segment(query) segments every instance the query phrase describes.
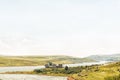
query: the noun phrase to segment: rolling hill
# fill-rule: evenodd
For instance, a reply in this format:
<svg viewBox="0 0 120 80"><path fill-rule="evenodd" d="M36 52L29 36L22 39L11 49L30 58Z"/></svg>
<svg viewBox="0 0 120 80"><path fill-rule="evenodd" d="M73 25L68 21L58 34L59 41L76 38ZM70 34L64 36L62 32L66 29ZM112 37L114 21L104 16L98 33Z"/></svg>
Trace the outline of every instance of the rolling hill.
<svg viewBox="0 0 120 80"><path fill-rule="evenodd" d="M34 66L43 65L50 61L54 63L58 63L56 64L60 63L65 64L77 63L86 62L90 62L94 61L94 60L86 58L79 58L68 56L0 56L0 66Z"/></svg>
<svg viewBox="0 0 120 80"><path fill-rule="evenodd" d="M120 61L120 54L114 54L110 55L93 55L86 58L92 59L98 61Z"/></svg>

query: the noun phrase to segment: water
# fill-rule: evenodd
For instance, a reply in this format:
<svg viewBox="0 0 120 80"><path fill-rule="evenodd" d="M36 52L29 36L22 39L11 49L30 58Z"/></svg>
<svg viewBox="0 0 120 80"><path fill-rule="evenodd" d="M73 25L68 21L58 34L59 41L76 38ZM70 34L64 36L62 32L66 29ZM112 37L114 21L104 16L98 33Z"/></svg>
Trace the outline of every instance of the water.
<svg viewBox="0 0 120 80"><path fill-rule="evenodd" d="M105 64L109 62L107 61L101 61L99 62L88 62L75 64L66 64L62 66L74 67L81 66L87 66L94 65Z"/></svg>
<svg viewBox="0 0 120 80"><path fill-rule="evenodd" d="M18 67L0 67L0 73L6 72L10 72L21 71L31 71L35 69L41 69L46 67L42 66L20 66ZM73 67L82 66L91 65L100 64L104 64L108 62L106 61L102 61L98 62L93 62L85 63L71 64L66 64L62 66L65 66Z"/></svg>
<svg viewBox="0 0 120 80"><path fill-rule="evenodd" d="M48 76L38 75L34 75L20 74L0 74L0 80L67 80L67 77L63 77L53 76Z"/></svg>

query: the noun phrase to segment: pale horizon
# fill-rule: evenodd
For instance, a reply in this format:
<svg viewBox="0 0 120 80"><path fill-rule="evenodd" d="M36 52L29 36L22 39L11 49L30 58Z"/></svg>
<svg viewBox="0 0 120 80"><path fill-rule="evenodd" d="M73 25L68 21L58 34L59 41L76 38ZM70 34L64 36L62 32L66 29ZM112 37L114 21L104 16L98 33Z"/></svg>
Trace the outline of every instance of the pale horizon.
<svg viewBox="0 0 120 80"><path fill-rule="evenodd" d="M54 0L19 0L21 1L15 0L0 0L0 55L9 55L13 56L24 55L66 55L70 56L83 57L91 55L100 55L115 54L120 53L120 14L120 1L118 0L90 0L92 1L86 0Z"/></svg>

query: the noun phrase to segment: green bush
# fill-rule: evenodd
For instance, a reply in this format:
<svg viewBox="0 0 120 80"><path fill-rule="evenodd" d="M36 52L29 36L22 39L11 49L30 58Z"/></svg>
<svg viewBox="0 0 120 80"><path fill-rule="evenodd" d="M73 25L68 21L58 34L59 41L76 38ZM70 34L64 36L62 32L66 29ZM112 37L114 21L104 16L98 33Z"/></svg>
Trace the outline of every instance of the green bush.
<svg viewBox="0 0 120 80"><path fill-rule="evenodd" d="M34 72L38 73L42 73L44 71L40 69L35 69Z"/></svg>
<svg viewBox="0 0 120 80"><path fill-rule="evenodd" d="M49 68L45 69L47 68L43 69L35 69L34 72L38 73L49 74L53 73L54 74L76 74L82 72L84 70L88 72L89 71L93 70L98 71L98 67L93 65L91 66L84 66L74 67L70 67L66 66L65 68Z"/></svg>

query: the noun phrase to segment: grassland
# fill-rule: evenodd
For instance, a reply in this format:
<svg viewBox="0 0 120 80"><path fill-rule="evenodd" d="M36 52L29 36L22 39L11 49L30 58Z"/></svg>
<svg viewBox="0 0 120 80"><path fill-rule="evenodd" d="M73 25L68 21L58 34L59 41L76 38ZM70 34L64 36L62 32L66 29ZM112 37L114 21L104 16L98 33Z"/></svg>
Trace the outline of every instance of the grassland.
<svg viewBox="0 0 120 80"><path fill-rule="evenodd" d="M22 73L20 74L33 74L42 75L40 74L44 75L57 76L68 76L74 78L76 80L120 80L120 75L119 77L120 71L120 62L115 62L117 63L111 63L108 65L99 65L85 66L75 67L71 67L67 70L66 70L63 68L54 68L38 69L33 71L27 72L7 72L13 74L19 73L18 74Z"/></svg>
<svg viewBox="0 0 120 80"><path fill-rule="evenodd" d="M105 78L109 77L118 76L120 73L120 62L116 62L118 63L114 63L107 65L103 66L99 66L95 68L96 67L94 67L89 70L86 70L82 73L81 71L79 74L75 74L71 76L73 77L77 80L93 80L97 79L98 80L108 80ZM115 80L120 80L120 78L118 79L112 79ZM81 76L82 75L84 76Z"/></svg>
<svg viewBox="0 0 120 80"><path fill-rule="evenodd" d="M76 63L87 62L91 62L95 60L84 58L79 58L67 56L0 56L0 66L36 66L43 65L50 61L58 64L59 63L65 64Z"/></svg>

